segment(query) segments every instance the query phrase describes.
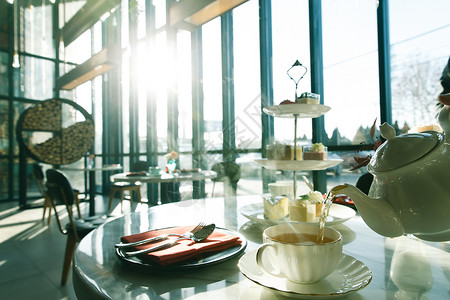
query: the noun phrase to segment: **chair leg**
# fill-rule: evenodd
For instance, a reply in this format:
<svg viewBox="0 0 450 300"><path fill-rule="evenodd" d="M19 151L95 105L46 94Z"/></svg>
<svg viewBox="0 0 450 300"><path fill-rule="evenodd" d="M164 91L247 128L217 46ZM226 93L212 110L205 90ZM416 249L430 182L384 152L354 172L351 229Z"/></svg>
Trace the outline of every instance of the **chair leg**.
<svg viewBox="0 0 450 300"><path fill-rule="evenodd" d="M48 218L48 224L50 224L51 219L52 205L50 199L49 199L47 194L44 194L44 200L43 211L43 215L42 219L44 220L45 219L45 215L47 208L49 213Z"/></svg>
<svg viewBox="0 0 450 300"><path fill-rule="evenodd" d="M81 218L80 202L79 201L79 194L77 191L74 196L75 196L75 202L77 209L79 219L80 218Z"/></svg>
<svg viewBox="0 0 450 300"><path fill-rule="evenodd" d="M111 188L110 191L109 203L108 208L108 212L111 209L112 201L114 197L116 190L117 189Z"/></svg>
<svg viewBox="0 0 450 300"><path fill-rule="evenodd" d="M70 272L70 268L72 263L73 257L77 242L75 238L73 236L69 235L68 236L66 246L65 255L64 259L62 276L61 281L61 285L65 285L67 281L69 272Z"/></svg>
<svg viewBox="0 0 450 300"><path fill-rule="evenodd" d="M215 181L213 181L213 185L212 189L211 198L215 197L214 196L215 185Z"/></svg>
<svg viewBox="0 0 450 300"><path fill-rule="evenodd" d="M141 201L142 199L140 189L140 187L138 187L137 190L136 190L139 203L143 203Z"/></svg>
<svg viewBox="0 0 450 300"><path fill-rule="evenodd" d="M124 189L121 189L120 192L120 197L121 211L123 214L123 207L124 193Z"/></svg>

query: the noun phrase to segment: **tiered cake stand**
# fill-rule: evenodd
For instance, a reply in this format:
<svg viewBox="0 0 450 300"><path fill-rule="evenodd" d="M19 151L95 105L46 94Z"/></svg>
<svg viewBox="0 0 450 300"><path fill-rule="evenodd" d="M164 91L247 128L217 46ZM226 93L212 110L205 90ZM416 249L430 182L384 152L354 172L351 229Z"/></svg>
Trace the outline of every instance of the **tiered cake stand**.
<svg viewBox="0 0 450 300"><path fill-rule="evenodd" d="M273 160L263 159L255 160L256 163L268 169L290 171L294 172L293 181L294 179L294 198L297 197L297 171L325 170L326 169L340 164L344 160L340 159L314 160L298 160L296 156L297 152L297 124L298 118L316 118L321 116L331 109L329 106L318 104L290 103L286 104L263 107L263 112L273 117L288 118L294 118L294 160ZM297 89L298 83L306 73L306 68L297 61L288 71L288 75L295 83L295 101L297 98ZM289 73L291 69L298 66L303 67L305 71L298 80L293 79Z"/></svg>

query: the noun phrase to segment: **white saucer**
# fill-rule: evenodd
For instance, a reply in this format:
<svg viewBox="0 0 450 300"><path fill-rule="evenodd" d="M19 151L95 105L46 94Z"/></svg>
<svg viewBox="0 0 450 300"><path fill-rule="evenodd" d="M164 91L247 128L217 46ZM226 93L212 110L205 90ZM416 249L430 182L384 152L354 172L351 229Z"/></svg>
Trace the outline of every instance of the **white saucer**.
<svg viewBox="0 0 450 300"><path fill-rule="evenodd" d="M301 170L303 171L320 170L324 170L333 167L342 163L343 159L314 160L279 160L259 159L255 159L254 162L261 166L265 167L265 168L274 170L295 171Z"/></svg>
<svg viewBox="0 0 450 300"><path fill-rule="evenodd" d="M276 220L271 220L264 218L264 202L244 206L240 208L240 213L247 218L252 221L263 224L268 225L272 225L284 223L289 222L295 222L293 221L289 221L289 217ZM329 215L326 221L326 225L329 226L340 224L352 218L357 213L353 209L343 205L333 203L330 208ZM312 222L306 222L309 224L318 224L319 221L319 217L315 217L317 218Z"/></svg>
<svg viewBox="0 0 450 300"><path fill-rule="evenodd" d="M312 284L301 284L290 281L284 278L274 276L263 271L259 267L256 262L256 250L243 255L238 263L238 267L243 275L252 281L260 285L287 296L308 299L312 298L316 299L347 295L362 289L368 285L372 279L372 274L368 267L363 263L350 256L344 254L339 264L334 272L320 282Z"/></svg>

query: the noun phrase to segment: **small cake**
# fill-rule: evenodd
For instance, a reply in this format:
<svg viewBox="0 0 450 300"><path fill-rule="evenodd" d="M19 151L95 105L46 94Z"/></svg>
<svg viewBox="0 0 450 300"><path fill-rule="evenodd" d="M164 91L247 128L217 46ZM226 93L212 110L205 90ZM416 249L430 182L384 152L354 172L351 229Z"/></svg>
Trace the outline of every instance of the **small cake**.
<svg viewBox="0 0 450 300"><path fill-rule="evenodd" d="M307 222L311 222L315 221L316 217L316 205L307 200L297 199L299 200L290 201L289 206L289 217L290 221Z"/></svg>
<svg viewBox="0 0 450 300"><path fill-rule="evenodd" d="M267 219L271 220L275 220L283 218L287 216L289 212L289 208L288 207L289 201L288 197L284 196L276 196L274 197L269 195L264 197L264 217Z"/></svg>
<svg viewBox="0 0 450 300"><path fill-rule="evenodd" d="M296 104L296 102L291 101L287 99L288 100L283 100L282 103L281 101L279 105L292 104Z"/></svg>
<svg viewBox="0 0 450 300"><path fill-rule="evenodd" d="M274 142L276 143L267 146L267 158L273 160L294 160L294 147L293 145L283 144L278 142ZM296 160L301 160L302 158L302 149L299 145L296 149Z"/></svg>
<svg viewBox="0 0 450 300"><path fill-rule="evenodd" d="M312 93L304 92L296 99L296 103L307 104L319 104L320 99L320 95Z"/></svg>
<svg viewBox="0 0 450 300"><path fill-rule="evenodd" d="M303 155L303 159L306 160L326 160L327 158L327 148L321 143L315 143L311 145L313 146L305 146L304 148Z"/></svg>
<svg viewBox="0 0 450 300"><path fill-rule="evenodd" d="M323 195L320 192L316 191L310 191L308 194L300 196L300 199L304 200L308 200L311 204L315 205L315 216L318 217L321 215L324 199Z"/></svg>

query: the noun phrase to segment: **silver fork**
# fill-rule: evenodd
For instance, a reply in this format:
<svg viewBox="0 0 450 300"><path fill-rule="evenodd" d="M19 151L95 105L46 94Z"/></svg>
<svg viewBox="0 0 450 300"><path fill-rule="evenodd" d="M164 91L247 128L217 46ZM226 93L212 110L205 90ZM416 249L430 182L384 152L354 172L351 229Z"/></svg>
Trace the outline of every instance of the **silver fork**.
<svg viewBox="0 0 450 300"><path fill-rule="evenodd" d="M186 232L182 234L166 234L155 237L150 238L130 243L123 243L115 244L116 249L117 248L124 248L137 246L148 243L164 240L170 237L170 236L185 237L190 237L196 232L202 228L206 225L204 222L201 222L191 230Z"/></svg>

